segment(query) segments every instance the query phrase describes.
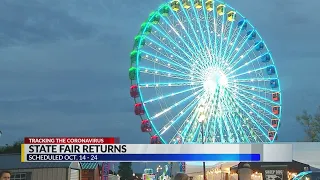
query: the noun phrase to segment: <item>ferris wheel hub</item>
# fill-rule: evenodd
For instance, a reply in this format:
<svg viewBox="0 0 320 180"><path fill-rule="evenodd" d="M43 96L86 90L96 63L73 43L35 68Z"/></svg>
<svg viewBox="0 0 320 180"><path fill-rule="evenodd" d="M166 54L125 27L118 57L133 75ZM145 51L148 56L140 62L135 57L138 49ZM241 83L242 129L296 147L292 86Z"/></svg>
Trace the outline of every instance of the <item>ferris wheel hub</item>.
<svg viewBox="0 0 320 180"><path fill-rule="evenodd" d="M205 91L209 93L215 93L217 89L217 87L227 87L228 83L228 79L224 72L219 69L220 68L211 67L207 69L206 69L203 74L202 76L203 78L203 86Z"/></svg>

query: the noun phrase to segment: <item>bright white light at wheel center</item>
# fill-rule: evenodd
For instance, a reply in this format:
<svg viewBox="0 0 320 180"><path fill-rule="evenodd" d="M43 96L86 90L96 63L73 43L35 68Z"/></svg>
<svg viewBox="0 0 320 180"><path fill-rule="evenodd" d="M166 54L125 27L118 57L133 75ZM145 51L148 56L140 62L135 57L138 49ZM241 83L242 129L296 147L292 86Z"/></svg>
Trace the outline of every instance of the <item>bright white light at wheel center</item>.
<svg viewBox="0 0 320 180"><path fill-rule="evenodd" d="M207 78L203 83L203 86L206 92L210 92L214 93L216 90L217 83L215 79L211 77Z"/></svg>
<svg viewBox="0 0 320 180"><path fill-rule="evenodd" d="M211 68L207 70L206 70L203 76L204 80L203 81L203 86L205 91L211 93L215 93L216 90L218 86L221 87L226 87L228 83L228 80L225 74L220 71L216 69Z"/></svg>
<svg viewBox="0 0 320 180"><path fill-rule="evenodd" d="M228 83L228 81L227 77L223 74L221 74L219 80L219 82L218 82L220 86L226 87Z"/></svg>

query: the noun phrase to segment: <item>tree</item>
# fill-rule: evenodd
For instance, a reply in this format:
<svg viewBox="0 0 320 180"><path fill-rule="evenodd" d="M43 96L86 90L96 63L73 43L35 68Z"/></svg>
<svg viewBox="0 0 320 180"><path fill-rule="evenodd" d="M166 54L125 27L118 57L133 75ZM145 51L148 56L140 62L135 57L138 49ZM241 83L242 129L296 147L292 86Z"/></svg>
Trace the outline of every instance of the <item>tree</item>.
<svg viewBox="0 0 320 180"><path fill-rule="evenodd" d="M319 106L315 114L309 114L305 109L302 114L303 115L298 115L296 118L298 122L302 125L306 134L305 140L308 142L319 142L320 140L320 106Z"/></svg>
<svg viewBox="0 0 320 180"><path fill-rule="evenodd" d="M120 162L118 168L119 168L118 173L120 177L120 180L131 180L133 179L133 175L132 164L131 162Z"/></svg>
<svg viewBox="0 0 320 180"><path fill-rule="evenodd" d="M7 145L4 147L0 148L0 154L4 154L15 153L21 153L21 144L24 142L22 141L17 141L15 142L11 145Z"/></svg>

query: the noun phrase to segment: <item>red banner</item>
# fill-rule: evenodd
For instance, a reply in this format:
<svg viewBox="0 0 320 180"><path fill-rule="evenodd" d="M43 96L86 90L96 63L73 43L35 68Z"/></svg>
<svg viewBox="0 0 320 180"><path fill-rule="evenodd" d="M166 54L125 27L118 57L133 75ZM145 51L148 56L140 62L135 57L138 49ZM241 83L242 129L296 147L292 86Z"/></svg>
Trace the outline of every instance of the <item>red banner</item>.
<svg viewBox="0 0 320 180"><path fill-rule="evenodd" d="M108 137L28 137L24 138L24 144L117 144L120 142L119 139L120 138Z"/></svg>

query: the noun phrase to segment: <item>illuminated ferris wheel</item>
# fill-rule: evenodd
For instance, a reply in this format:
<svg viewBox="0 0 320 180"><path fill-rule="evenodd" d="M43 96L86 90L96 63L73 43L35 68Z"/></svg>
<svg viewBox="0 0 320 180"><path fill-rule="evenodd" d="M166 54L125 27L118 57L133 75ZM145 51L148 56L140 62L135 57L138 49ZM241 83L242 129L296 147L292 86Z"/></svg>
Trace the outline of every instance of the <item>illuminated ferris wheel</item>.
<svg viewBox="0 0 320 180"><path fill-rule="evenodd" d="M280 96L281 90L276 67L268 47L254 26L242 15L227 4L219 1L208 0L204 1L198 0L176 0L163 4L151 14L142 25L139 33L135 38L134 47L131 53L131 66L129 70L129 75L131 82L130 94L135 100L134 110L136 115L141 116L141 130L151 135L151 143L223 143L240 143L273 142L276 138L281 116L281 100Z"/></svg>

